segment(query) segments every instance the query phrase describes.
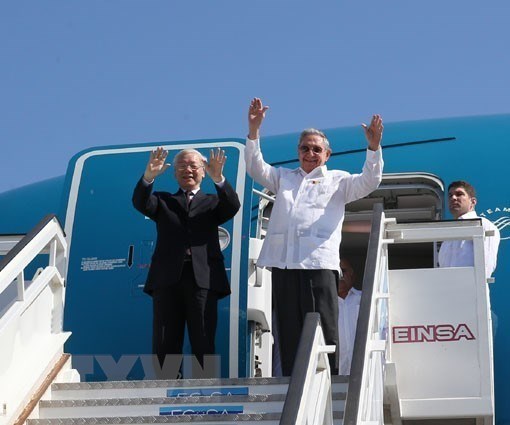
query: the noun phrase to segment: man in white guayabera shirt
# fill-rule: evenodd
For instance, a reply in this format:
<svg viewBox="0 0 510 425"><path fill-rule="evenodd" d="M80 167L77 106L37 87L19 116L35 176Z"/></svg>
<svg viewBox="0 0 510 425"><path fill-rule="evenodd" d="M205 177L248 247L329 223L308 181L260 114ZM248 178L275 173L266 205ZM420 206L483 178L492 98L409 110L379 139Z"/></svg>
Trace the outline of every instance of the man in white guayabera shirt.
<svg viewBox="0 0 510 425"><path fill-rule="evenodd" d="M264 243L258 261L258 267L272 267L273 302L277 313L280 352L283 376L291 374L305 316L309 312L319 312L326 343L337 347L336 352L329 357L332 373L338 373L338 315L337 286L339 275L339 251L345 204L366 196L376 189L381 181L383 166L381 144L383 130L382 117L374 115L369 126L363 124L368 146L362 174L352 174L338 170L328 170L325 164L332 154L329 142L322 131L314 129L303 130L297 146L300 167L293 169L272 166L264 161L259 142L261 126L268 108L258 97L251 101L248 114L249 130L245 152L245 159L248 173L255 181L274 193L276 197Z"/></svg>
<svg viewBox="0 0 510 425"><path fill-rule="evenodd" d="M450 184L448 188L448 204L450 212L455 219L481 219L484 231L494 231L494 236L484 237L485 269L486 278L490 278L496 267L498 250L500 239L500 233L496 226L486 218L478 216L475 211L475 207L477 202L476 193L474 187L466 181L455 181ZM469 240L453 240L443 242L440 249L438 259L440 267L453 267L474 266L474 261L473 242Z"/></svg>

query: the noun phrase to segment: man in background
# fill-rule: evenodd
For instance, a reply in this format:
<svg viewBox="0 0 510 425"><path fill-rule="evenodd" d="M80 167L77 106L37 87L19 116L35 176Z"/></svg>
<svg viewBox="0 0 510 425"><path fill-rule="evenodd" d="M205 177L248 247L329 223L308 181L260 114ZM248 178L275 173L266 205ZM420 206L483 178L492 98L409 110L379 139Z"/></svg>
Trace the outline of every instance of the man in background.
<svg viewBox="0 0 510 425"><path fill-rule="evenodd" d="M448 188L448 203L449 211L455 219L481 219L484 231L493 231L495 236L489 236L484 238L485 269L486 278L490 278L496 267L498 250L500 239L500 235L499 231L495 225L484 217L479 217L475 211L475 207L477 203L476 193L474 187L466 181L453 181ZM474 266L474 261L473 242L470 240L453 240L443 242L440 249L438 259L440 267L455 267Z"/></svg>
<svg viewBox="0 0 510 425"><path fill-rule="evenodd" d="M338 290L338 306L339 312L338 319L339 341L340 347L339 370L339 375L349 375L351 366L357 324L362 292L354 288L356 281L356 274L350 262L343 257L340 261L342 276L339 281Z"/></svg>

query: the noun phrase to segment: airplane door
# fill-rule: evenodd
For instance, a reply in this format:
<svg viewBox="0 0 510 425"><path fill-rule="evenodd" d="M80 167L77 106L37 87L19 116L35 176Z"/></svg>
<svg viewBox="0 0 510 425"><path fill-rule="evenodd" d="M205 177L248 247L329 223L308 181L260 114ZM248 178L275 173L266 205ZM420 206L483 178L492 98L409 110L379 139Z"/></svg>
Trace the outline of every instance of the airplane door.
<svg viewBox="0 0 510 425"><path fill-rule="evenodd" d="M133 189L143 173L151 151L159 145L133 145L86 151L75 156L71 162L66 177L67 208L64 212L66 237L70 246L67 278L64 328L73 333L65 349L73 355L73 364L79 371L83 380L149 379L147 359L151 353L152 321L152 300L143 290L156 239L156 224L135 210L131 202ZM227 159L224 174L238 194L242 207L234 218L220 227L219 234L232 291L232 295L221 300L218 305L218 324L216 338L216 350L219 357L221 377L246 376L248 372L246 307L247 303L247 287L246 283L250 217L251 180L246 176L243 156L244 140L224 140L162 144L169 152L168 161L172 162L176 153L185 148L197 149L208 158L210 148L220 147L226 151ZM155 181L154 190L174 193L178 188L171 167ZM200 188L209 193L215 193L212 180L206 176ZM190 352L189 342L184 347L185 354Z"/></svg>

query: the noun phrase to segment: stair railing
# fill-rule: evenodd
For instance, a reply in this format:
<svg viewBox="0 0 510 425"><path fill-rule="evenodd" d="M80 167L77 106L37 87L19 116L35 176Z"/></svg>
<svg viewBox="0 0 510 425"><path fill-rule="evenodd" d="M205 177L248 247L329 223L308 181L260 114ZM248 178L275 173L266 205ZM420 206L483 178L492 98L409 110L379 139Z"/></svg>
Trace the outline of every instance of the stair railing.
<svg viewBox="0 0 510 425"><path fill-rule="evenodd" d="M372 224L365 266L363 285L363 290L357 326L349 384L345 408L343 424L348 425L371 424L383 424L383 398L385 357L388 320L388 292L387 277L388 263L387 246L383 238L385 222L392 219L385 219L382 204L376 204L373 211Z"/></svg>
<svg viewBox="0 0 510 425"><path fill-rule="evenodd" d="M5 298L13 293L12 301L1 303L4 307L0 315L0 425L10 425L16 420L53 367L62 357L64 343L71 334L63 331L64 298L67 255L67 245L63 231L54 214L44 218L36 227L7 252L0 262L0 298ZM26 278L26 271L37 256L37 261L44 260L45 267L39 268L31 281ZM8 242L0 246L5 249L10 247ZM3 237L2 241L8 241L9 237Z"/></svg>
<svg viewBox="0 0 510 425"><path fill-rule="evenodd" d="M320 424L327 425L333 425L331 373L327 354L335 351L335 346L326 346L320 322L320 313L308 313L306 316L285 402L283 408L280 425L316 425Z"/></svg>

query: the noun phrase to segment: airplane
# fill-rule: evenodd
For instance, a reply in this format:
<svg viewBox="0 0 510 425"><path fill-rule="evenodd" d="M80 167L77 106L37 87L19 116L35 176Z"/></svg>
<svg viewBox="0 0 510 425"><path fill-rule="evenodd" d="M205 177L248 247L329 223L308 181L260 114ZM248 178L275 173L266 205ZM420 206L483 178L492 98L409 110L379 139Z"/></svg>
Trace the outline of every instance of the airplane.
<svg viewBox="0 0 510 425"><path fill-rule="evenodd" d="M155 225L132 208L131 199L133 188L143 172L150 151L161 145L169 151L169 159L182 148L195 148L206 155L210 148L220 147L226 151L228 158L224 173L238 193L243 206L236 217L218 230L233 294L219 303L219 322L216 345L220 349L214 366L221 377L272 376L270 289L259 283L270 281L269 272L256 268L256 254L260 247L271 212L273 195L246 176L243 155L245 139L237 138L214 139L130 144L95 147L79 152L70 160L66 174L0 194L0 235L27 234L46 214L55 213L65 232L69 252L65 294L64 329L73 332L64 349L73 356L73 365L80 373L82 380L145 379L150 374L145 357L151 354L151 299L142 292L155 241ZM504 154L510 131L510 115L491 115L404 122L386 123L383 142L384 172L382 185L368 197L347 205L341 248L362 277L367 258L374 204L382 204L386 216L395 218L398 223L416 223L451 220L445 201L446 188L450 181L467 180L477 189L477 213L496 224L501 234L497 268L490 284L490 302L493 318L494 389L497 425L510 424L510 408L506 402L510 394L507 382L510 372L506 354L510 352L510 315L505 307L510 291L505 281L509 280L510 192L505 188L506 160ZM329 169L341 169L354 173L361 172L366 144L361 127L324 129L333 150L327 165ZM298 167L297 150L298 132L280 135L262 136L261 147L265 160L275 166ZM433 267L437 262L437 243L392 247L391 269ZM177 187L170 171L155 181L155 190L175 191ZM0 295L0 312L4 312L12 302L7 299L14 293L12 287ZM450 332L459 340L472 329L457 328ZM206 178L201 189L212 191L212 181ZM27 274L35 273L40 265L35 260ZM398 336L406 339L405 331Z"/></svg>

